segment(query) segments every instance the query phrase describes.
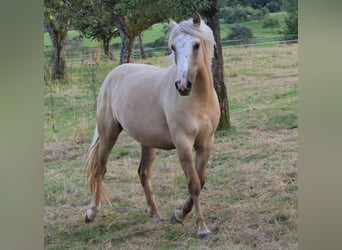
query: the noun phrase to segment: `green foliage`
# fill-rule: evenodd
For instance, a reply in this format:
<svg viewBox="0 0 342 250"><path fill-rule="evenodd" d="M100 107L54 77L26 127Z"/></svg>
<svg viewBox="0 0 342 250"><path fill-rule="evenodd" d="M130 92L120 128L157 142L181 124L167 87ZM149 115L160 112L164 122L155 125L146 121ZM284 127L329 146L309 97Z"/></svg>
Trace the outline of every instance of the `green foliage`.
<svg viewBox="0 0 342 250"><path fill-rule="evenodd" d="M271 12L277 12L281 10L283 4L283 0L223 0L219 1L219 7L230 6L235 6L239 4L245 7L248 6L249 6L255 9L260 9L264 7L268 8L270 11Z"/></svg>
<svg viewBox="0 0 342 250"><path fill-rule="evenodd" d="M272 29L277 28L281 25L280 24L279 20L273 17L269 16L267 16L263 21L263 26L261 27L266 28L270 28Z"/></svg>
<svg viewBox="0 0 342 250"><path fill-rule="evenodd" d="M44 24L49 25L50 21L51 22L57 27L61 29L68 28L70 23L69 23L73 13L74 7L70 1L64 0L44 0Z"/></svg>
<svg viewBox="0 0 342 250"><path fill-rule="evenodd" d="M165 32L168 28L168 24L165 22L155 24L150 28L144 31L143 34L145 48L145 52L147 56L165 55L166 51L165 48L157 49L161 47L167 47L167 36ZM73 40L80 37L80 32L76 30L69 30L67 34L66 43L66 54L68 63L81 63L80 56L87 54L91 54L95 49L99 47L99 43L98 41L86 38L82 38L82 48L74 46ZM267 28L263 27L263 21L251 20L253 21L245 21L240 23L240 25L250 28L255 37L267 37L280 35L277 28ZM52 52L52 45L48 33L44 33L44 49L46 60L48 59L48 55ZM265 19L272 18L277 20L282 25L287 14L285 11L280 13L273 13L265 17ZM111 39L110 48L117 57L120 47L120 38L119 37ZM226 38L229 30L236 25L234 24L228 24L221 20L221 37ZM231 43L227 44L231 46Z"/></svg>
<svg viewBox="0 0 342 250"><path fill-rule="evenodd" d="M253 20L260 20L264 18L265 16L269 14L269 10L265 7L263 7L259 9L254 9L254 13L253 11L251 18Z"/></svg>
<svg viewBox="0 0 342 250"><path fill-rule="evenodd" d="M284 27L283 31L284 39L287 40L298 39L298 0L285 0L284 7L287 12L287 15L284 21Z"/></svg>
<svg viewBox="0 0 342 250"><path fill-rule="evenodd" d="M266 3L265 7L272 13L281 11L282 8L283 0L273 0L275 1L270 1L267 3Z"/></svg>
<svg viewBox="0 0 342 250"><path fill-rule="evenodd" d="M250 43L253 37L253 33L252 33L251 29L248 28L243 26L237 25L233 27L227 38L230 40L239 40L236 42L242 44L246 43Z"/></svg>
<svg viewBox="0 0 342 250"><path fill-rule="evenodd" d="M194 9L203 9L208 8L210 1L208 0L200 1L202 0L176 0L172 1L166 0L146 0L142 1L132 0L122 0L120 1L116 1L115 8L116 10L121 12L125 16L129 18L133 23L138 23L138 19L142 19L147 20L153 18L158 19L157 23L158 22L165 20L170 17L178 21L188 17L193 14Z"/></svg>
<svg viewBox="0 0 342 250"><path fill-rule="evenodd" d="M243 7L242 5L238 4L238 5L231 7L226 7L221 9L220 12L220 17L224 19L227 23L239 23L244 21L253 20L260 20L264 18L269 13L268 8L264 7L260 9L255 9L250 6Z"/></svg>
<svg viewBox="0 0 342 250"><path fill-rule="evenodd" d="M234 7L227 7L222 9L220 14L222 18L224 18L227 23L236 23L241 22L247 20L247 16L248 16L245 8L240 5L238 5Z"/></svg>
<svg viewBox="0 0 342 250"><path fill-rule="evenodd" d="M86 0L82 2L82 8L77 14L74 21L74 25L76 29L80 30L83 36L96 40L110 39L113 37L118 36L118 32L116 26L115 20L115 16L113 12L112 6L105 1L94 1Z"/></svg>
<svg viewBox="0 0 342 250"><path fill-rule="evenodd" d="M52 79L62 80L66 79L66 60L64 51L65 47L65 43L66 35L71 23L74 12L74 8L78 4L73 5L70 1L62 0L64 1L52 0L44 0L44 24L45 28L48 32L52 43L54 48L51 56L53 63Z"/></svg>
<svg viewBox="0 0 342 250"><path fill-rule="evenodd" d="M279 29L269 28L264 28L263 26L263 22L258 20L251 20L253 21L249 21L241 22L240 24L241 26L248 27L252 32L254 37L260 38L265 41L270 41L266 39L269 37L273 37L272 41L278 40L282 40L282 37L279 37L279 33L280 27ZM221 30L222 34L221 35L226 38L228 33L237 24L227 24L223 22L221 24ZM280 24L284 22L283 21L285 18L286 13L282 12L283 13L274 13L267 15L278 20ZM227 45L231 45L230 41Z"/></svg>

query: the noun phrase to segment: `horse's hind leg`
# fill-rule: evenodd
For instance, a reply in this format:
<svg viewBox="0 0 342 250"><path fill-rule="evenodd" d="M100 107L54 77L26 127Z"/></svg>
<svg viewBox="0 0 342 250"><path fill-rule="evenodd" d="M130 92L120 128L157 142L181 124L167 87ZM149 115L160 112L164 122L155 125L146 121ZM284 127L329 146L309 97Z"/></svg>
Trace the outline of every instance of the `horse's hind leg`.
<svg viewBox="0 0 342 250"><path fill-rule="evenodd" d="M97 139L98 141L92 157L93 157L92 165L88 166L88 172L89 184L90 188L93 193L93 198L89 208L86 213L85 221L88 223L93 221L95 218L100 206L101 199L106 200L109 204L110 201L105 190L103 183L103 179L106 172L106 166L108 159L110 153L122 129L119 124L115 123L110 125L112 127L99 127L99 134Z"/></svg>
<svg viewBox="0 0 342 250"><path fill-rule="evenodd" d="M152 163L156 155L156 149L145 146L141 146L142 151L140 163L139 167L138 172L139 177L144 190L148 206L150 207L150 214L152 218L161 220L163 219L161 215L160 215L155 201L151 183L152 165Z"/></svg>

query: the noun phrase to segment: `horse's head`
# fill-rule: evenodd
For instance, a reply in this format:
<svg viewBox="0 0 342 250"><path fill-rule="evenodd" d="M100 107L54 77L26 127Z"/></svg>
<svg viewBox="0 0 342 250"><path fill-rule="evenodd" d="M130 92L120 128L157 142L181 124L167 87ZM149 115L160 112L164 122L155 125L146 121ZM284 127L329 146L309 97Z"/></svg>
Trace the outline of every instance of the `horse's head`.
<svg viewBox="0 0 342 250"><path fill-rule="evenodd" d="M177 66L177 74L175 84L175 86L181 96L185 96L190 95L192 88L192 86L195 81L198 71L205 65L210 67L211 63L210 62L213 53L214 39L211 29L202 21L200 15L196 12L193 18L187 21L184 21L178 24L171 19L169 21L171 30L169 40L169 45L173 51L175 63Z"/></svg>

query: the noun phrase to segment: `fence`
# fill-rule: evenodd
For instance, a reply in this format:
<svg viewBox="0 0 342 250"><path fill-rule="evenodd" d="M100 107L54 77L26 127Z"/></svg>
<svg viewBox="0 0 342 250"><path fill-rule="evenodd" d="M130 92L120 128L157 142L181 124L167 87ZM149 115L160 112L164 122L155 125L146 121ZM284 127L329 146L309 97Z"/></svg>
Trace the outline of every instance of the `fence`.
<svg viewBox="0 0 342 250"><path fill-rule="evenodd" d="M68 47L66 52L67 58L67 64L75 66L80 65L88 65L100 61L108 60L108 58L104 55L101 47L84 47L80 44L74 45ZM288 37L294 39L283 40L283 36L255 37L252 40L252 42L247 43L243 40L221 40L222 47L228 47L232 46L237 47L265 46L269 46L277 44L298 42L298 34L288 35ZM166 46L159 47L145 47L145 55L149 57L156 56L164 56L170 54L171 50ZM44 54L45 64L51 63L52 51L51 47L44 47ZM120 56L120 49L112 49L112 54L117 60ZM134 54L134 59L141 58L140 50L135 49Z"/></svg>

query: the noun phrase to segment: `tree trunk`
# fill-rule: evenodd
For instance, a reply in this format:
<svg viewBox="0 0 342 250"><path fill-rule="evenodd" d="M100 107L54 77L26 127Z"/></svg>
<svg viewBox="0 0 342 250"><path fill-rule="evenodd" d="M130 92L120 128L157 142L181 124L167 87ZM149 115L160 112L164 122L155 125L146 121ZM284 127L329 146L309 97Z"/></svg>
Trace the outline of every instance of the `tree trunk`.
<svg viewBox="0 0 342 250"><path fill-rule="evenodd" d="M116 16L116 21L120 36L121 40L120 62L120 64L133 62L134 60L134 43L135 37L130 36L129 33L129 29L128 25L127 20L124 16L120 15Z"/></svg>
<svg viewBox="0 0 342 250"><path fill-rule="evenodd" d="M67 31L65 30L55 29L52 27L48 26L48 32L50 36L53 46L53 53L52 57L53 63L53 67L52 78L55 79L61 80L62 79L66 79L67 74L66 73L66 56L65 47L66 35Z"/></svg>
<svg viewBox="0 0 342 250"><path fill-rule="evenodd" d="M146 59L146 56L143 44L143 40L142 33L140 33L138 37L139 38L139 42L140 54L142 59Z"/></svg>
<svg viewBox="0 0 342 250"><path fill-rule="evenodd" d="M230 129L230 123L229 108L227 92L226 86L224 80L224 69L222 47L221 42L220 29L219 16L219 12L217 4L217 0L212 0L210 8L204 12L204 16L208 18L208 25L213 31L214 36L216 44L214 53L214 57L212 63L212 68L214 84L215 89L218 96L220 107L221 114L218 129Z"/></svg>
<svg viewBox="0 0 342 250"><path fill-rule="evenodd" d="M132 63L134 60L134 38L133 40L128 37L125 33L120 30L121 43L120 58L120 64L127 63Z"/></svg>
<svg viewBox="0 0 342 250"><path fill-rule="evenodd" d="M128 47L126 48L127 52L128 63L134 62L134 58L135 46L134 47L135 43L135 38L129 38L128 41Z"/></svg>
<svg viewBox="0 0 342 250"><path fill-rule="evenodd" d="M103 41L104 54L107 55L107 56L110 61L114 61L115 59L110 49L110 44L111 38L104 38Z"/></svg>

